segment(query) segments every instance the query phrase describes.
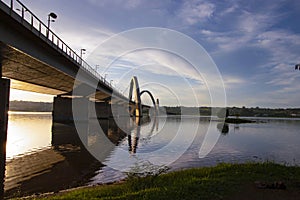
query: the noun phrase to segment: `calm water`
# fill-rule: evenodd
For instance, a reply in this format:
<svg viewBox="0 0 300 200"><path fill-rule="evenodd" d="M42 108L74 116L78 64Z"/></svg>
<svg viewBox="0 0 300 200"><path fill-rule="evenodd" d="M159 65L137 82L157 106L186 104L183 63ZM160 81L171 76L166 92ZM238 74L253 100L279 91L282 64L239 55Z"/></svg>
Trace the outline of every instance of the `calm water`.
<svg viewBox="0 0 300 200"><path fill-rule="evenodd" d="M52 118L51 113L39 112L10 112L9 114L7 144L7 159L9 159L31 152L40 148L43 148L51 145L51 134Z"/></svg>
<svg viewBox="0 0 300 200"><path fill-rule="evenodd" d="M203 158L199 158L199 150L210 123L209 118L181 117L161 117L156 120L142 122L141 128L136 128L131 122L125 123L119 129L115 121L109 120L94 121L90 124L87 144L89 148L96 149L97 155L101 157L100 163L85 151L78 139L74 126L52 123L51 113L11 113L9 117L7 151L7 171L6 190L24 190L24 193L45 192L40 189L34 189L37 184L45 184L49 190L54 190L77 186L81 184L96 184L119 180L125 177L125 172L143 172L149 170L154 170L164 165L169 166L171 170L194 167L215 165L220 162L238 162L271 160L280 163L286 163L291 165L300 164L300 119L281 119L259 118L256 123L224 126L217 121L211 121L212 131L220 136L217 143L209 154ZM99 133L99 123L104 131L105 137ZM15 169L22 165L21 169ZM74 184L77 180L80 184ZM53 181L53 187L50 186Z"/></svg>

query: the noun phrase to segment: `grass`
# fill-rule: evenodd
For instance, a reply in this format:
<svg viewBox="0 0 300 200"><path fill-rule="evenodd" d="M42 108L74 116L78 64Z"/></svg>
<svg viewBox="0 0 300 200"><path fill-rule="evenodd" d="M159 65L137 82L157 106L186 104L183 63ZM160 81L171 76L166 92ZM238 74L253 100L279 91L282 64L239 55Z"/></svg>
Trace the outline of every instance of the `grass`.
<svg viewBox="0 0 300 200"><path fill-rule="evenodd" d="M285 166L268 162L264 163L229 164L228 164L220 164L215 167L209 167L185 170L156 176L138 177L132 177L122 183L98 186L86 188L76 189L72 191L60 193L44 197L31 197L34 199L50 199L54 200L63 199L92 199L115 200L124 199L128 200L143 199L215 199L231 199L238 194L246 193L246 195L250 194L249 199L255 199L251 197L252 193L263 193L275 193L275 197L269 199L276 199L281 195L276 193L277 191L270 189L256 189L253 182L258 181L270 182L279 181L283 181L288 190L280 191L285 198L290 194L294 195L294 193L300 190L300 167ZM248 199L240 197L236 199Z"/></svg>

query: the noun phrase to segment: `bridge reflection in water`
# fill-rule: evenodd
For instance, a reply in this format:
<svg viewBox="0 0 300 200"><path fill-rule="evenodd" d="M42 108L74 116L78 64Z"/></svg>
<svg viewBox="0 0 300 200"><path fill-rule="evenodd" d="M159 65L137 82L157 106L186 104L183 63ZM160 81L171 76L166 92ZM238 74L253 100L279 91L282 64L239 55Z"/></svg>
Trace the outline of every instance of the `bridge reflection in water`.
<svg viewBox="0 0 300 200"><path fill-rule="evenodd" d="M5 190L5 196L8 197L29 195L38 193L49 192L53 192L87 184L101 169L104 165L89 153L77 134L74 124L52 123L52 130L51 146L36 151L29 154L14 158L8 161L6 167ZM87 140L89 148L96 144L100 143L103 148L101 153L105 158L109 157L116 147L121 141L128 140L128 145L129 153L135 153L137 149L141 126L146 125L151 125L151 130L153 130L155 119L150 124L150 118L122 118L122 124L117 124L114 119L93 119L88 122L89 130ZM111 143L116 146L110 145L110 150L106 144L101 144L103 140L102 136L108 138ZM98 129L100 123L104 135Z"/></svg>

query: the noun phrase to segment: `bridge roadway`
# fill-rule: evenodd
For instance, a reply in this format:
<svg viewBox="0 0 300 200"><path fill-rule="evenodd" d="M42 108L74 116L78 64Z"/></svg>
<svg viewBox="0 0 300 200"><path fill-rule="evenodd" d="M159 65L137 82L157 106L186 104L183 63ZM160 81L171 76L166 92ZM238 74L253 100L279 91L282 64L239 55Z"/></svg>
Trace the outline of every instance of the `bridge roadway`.
<svg viewBox="0 0 300 200"><path fill-rule="evenodd" d="M10 88L47 94L58 95L54 99L54 106L53 117L61 120L59 116L67 118L72 115L70 98L60 96L72 96L73 88L87 88L89 92L83 95L82 98L89 99L93 97L92 101L103 102L99 107L100 111L109 106L109 103L116 102L128 108L128 101L132 109L137 111L137 107L141 108L141 102L135 103L123 95L115 89L74 51L65 43L28 9L18 0L0 0L0 152L0 158L1 162L0 171L0 179L2 187L0 187L0 199L3 199L3 184L5 168L5 150L7 134L7 126L9 99L9 92ZM80 80L75 80L77 74L80 68L82 71ZM111 112L106 110L105 116L109 116ZM141 110L138 110L139 115Z"/></svg>

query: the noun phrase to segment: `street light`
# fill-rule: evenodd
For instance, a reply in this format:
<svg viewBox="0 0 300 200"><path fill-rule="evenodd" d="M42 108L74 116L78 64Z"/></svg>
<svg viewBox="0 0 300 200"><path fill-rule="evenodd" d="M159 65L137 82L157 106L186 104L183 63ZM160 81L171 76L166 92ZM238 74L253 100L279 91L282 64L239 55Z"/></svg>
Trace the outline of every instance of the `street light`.
<svg viewBox="0 0 300 200"><path fill-rule="evenodd" d="M80 54L81 60L83 55L84 53L85 55L84 51L85 53L86 49L82 49L80 50Z"/></svg>
<svg viewBox="0 0 300 200"><path fill-rule="evenodd" d="M104 77L105 80L108 74L105 74Z"/></svg>
<svg viewBox="0 0 300 200"><path fill-rule="evenodd" d="M98 71L98 67L101 65L95 65L95 69L97 73Z"/></svg>
<svg viewBox="0 0 300 200"><path fill-rule="evenodd" d="M110 84L112 87L112 84L113 80L110 80Z"/></svg>
<svg viewBox="0 0 300 200"><path fill-rule="evenodd" d="M85 54L86 49L80 49L80 62L81 66L82 64L83 59L82 58L83 54Z"/></svg>
<svg viewBox="0 0 300 200"><path fill-rule="evenodd" d="M57 19L57 15L54 13L52 12L48 14L48 19L47 34L47 39L49 35L50 26L50 22L55 22L55 19ZM52 18L54 19L51 19Z"/></svg>

